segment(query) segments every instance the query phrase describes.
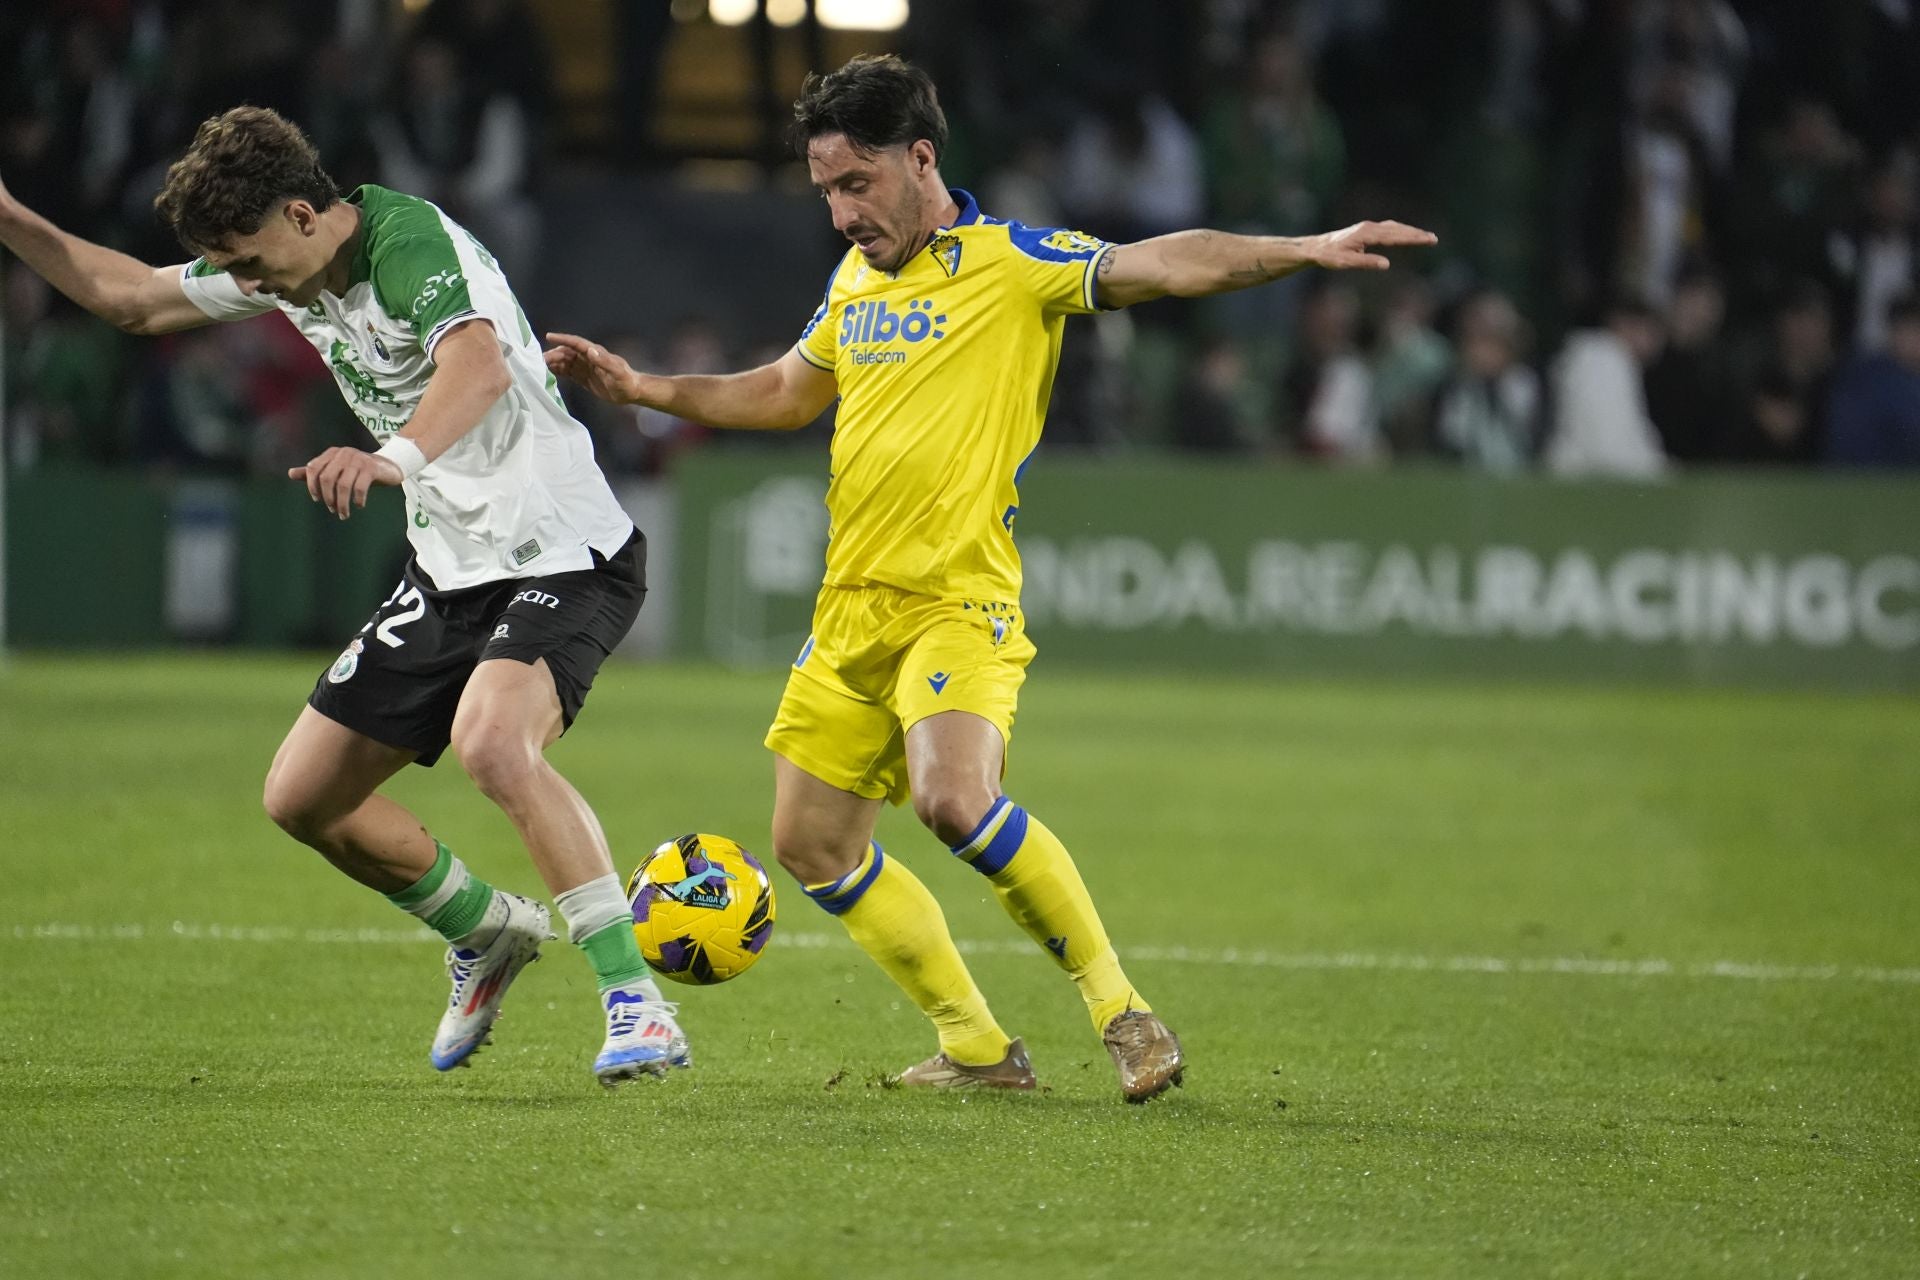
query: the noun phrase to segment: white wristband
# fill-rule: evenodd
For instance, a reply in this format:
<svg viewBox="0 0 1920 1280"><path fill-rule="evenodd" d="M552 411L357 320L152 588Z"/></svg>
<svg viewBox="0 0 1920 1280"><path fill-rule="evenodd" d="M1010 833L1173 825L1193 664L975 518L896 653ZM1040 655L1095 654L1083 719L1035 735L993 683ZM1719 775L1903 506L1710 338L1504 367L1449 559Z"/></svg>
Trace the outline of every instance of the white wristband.
<svg viewBox="0 0 1920 1280"><path fill-rule="evenodd" d="M426 466L428 461L422 450L412 441L395 433L376 451L374 456L388 459L398 467L404 480L410 479Z"/></svg>

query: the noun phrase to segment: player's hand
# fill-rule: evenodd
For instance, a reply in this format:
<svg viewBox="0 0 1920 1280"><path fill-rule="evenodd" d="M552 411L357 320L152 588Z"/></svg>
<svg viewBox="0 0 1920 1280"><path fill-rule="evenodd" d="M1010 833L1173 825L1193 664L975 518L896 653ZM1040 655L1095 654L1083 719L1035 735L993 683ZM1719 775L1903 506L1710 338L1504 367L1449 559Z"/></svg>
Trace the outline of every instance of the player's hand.
<svg viewBox="0 0 1920 1280"><path fill-rule="evenodd" d="M399 466L391 460L357 448L333 446L304 465L288 469L289 479L304 481L312 500L321 503L341 520L347 519L353 507L364 507L371 487L376 484L398 486L403 479Z"/></svg>
<svg viewBox="0 0 1920 1280"><path fill-rule="evenodd" d="M627 361L598 344L577 335L550 332L545 336L553 345L543 353L550 371L580 383L596 396L613 403L634 403L638 398L638 375Z"/></svg>
<svg viewBox="0 0 1920 1280"><path fill-rule="evenodd" d="M1385 255L1368 251L1374 248L1429 246L1437 243L1437 236L1430 232L1394 221L1376 222L1367 220L1337 231L1304 238L1301 248L1311 264L1327 269L1387 269L1391 264Z"/></svg>

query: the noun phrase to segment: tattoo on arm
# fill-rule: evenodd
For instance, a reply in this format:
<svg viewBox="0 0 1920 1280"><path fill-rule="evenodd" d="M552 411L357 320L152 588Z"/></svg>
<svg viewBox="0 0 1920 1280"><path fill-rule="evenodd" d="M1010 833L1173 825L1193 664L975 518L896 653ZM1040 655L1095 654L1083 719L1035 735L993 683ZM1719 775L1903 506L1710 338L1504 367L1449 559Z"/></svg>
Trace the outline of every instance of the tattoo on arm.
<svg viewBox="0 0 1920 1280"><path fill-rule="evenodd" d="M1279 278L1283 272L1267 268L1261 258L1255 258L1252 268L1236 268L1228 273L1230 279L1237 282L1254 283L1263 283Z"/></svg>
<svg viewBox="0 0 1920 1280"><path fill-rule="evenodd" d="M1109 249L1101 255L1095 269L1097 278L1103 278L1110 275L1114 269L1116 254L1113 249Z"/></svg>

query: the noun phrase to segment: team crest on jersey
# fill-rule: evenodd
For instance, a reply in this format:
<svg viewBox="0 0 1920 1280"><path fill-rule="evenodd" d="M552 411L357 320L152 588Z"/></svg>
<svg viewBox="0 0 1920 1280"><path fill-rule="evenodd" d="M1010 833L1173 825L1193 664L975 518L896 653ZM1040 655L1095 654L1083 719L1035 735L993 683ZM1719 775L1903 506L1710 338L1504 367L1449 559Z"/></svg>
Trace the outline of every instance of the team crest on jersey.
<svg viewBox="0 0 1920 1280"><path fill-rule="evenodd" d="M366 329L372 350L379 361L383 363L392 363L391 355L371 323L367 323Z"/></svg>
<svg viewBox="0 0 1920 1280"><path fill-rule="evenodd" d="M936 236L930 246L935 259L950 277L957 275L961 257L962 245L959 237L949 234Z"/></svg>
<svg viewBox="0 0 1920 1280"><path fill-rule="evenodd" d="M342 384L351 394L350 408L365 404L384 404L397 407L399 402L392 394L381 388L367 371L359 367L353 358L356 353L347 342L336 339L331 344L328 362Z"/></svg>

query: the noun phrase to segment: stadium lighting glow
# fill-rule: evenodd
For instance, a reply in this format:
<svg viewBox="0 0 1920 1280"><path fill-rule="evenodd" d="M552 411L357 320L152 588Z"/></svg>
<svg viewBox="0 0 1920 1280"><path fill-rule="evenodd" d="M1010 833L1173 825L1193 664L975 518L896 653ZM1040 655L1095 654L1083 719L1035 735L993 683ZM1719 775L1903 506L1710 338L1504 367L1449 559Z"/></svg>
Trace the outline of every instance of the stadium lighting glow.
<svg viewBox="0 0 1920 1280"><path fill-rule="evenodd" d="M883 31L900 29L906 22L909 12L909 0L816 0L816 12L821 25L830 29Z"/></svg>
<svg viewBox="0 0 1920 1280"><path fill-rule="evenodd" d="M891 31L902 27L908 19L910 7L908 0L815 0L815 11L821 26L838 30ZM717 24L732 26L742 25L753 19L759 9L759 0L708 0L708 13ZM805 17L805 0L766 0L768 18L775 26L788 27L798 25Z"/></svg>

